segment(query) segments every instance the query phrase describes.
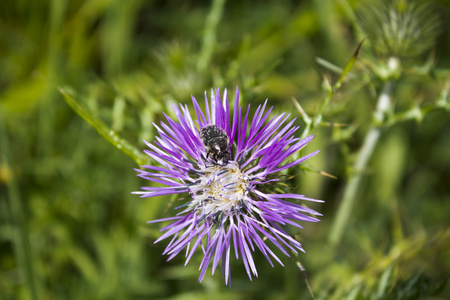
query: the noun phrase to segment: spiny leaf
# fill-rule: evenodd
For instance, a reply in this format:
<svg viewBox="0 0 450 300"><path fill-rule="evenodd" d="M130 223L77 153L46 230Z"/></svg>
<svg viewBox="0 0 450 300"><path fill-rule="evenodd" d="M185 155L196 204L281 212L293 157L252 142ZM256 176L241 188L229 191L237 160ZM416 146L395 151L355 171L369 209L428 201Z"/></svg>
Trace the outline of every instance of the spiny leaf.
<svg viewBox="0 0 450 300"><path fill-rule="evenodd" d="M64 98L66 102L73 110L93 127L101 135L109 142L118 149L124 153L132 158L138 165L142 165L146 164L148 160L146 156L137 148L132 145L127 141L120 136L117 132L106 126L103 122L96 118L81 104L75 99L75 94L70 88L66 87L59 89Z"/></svg>

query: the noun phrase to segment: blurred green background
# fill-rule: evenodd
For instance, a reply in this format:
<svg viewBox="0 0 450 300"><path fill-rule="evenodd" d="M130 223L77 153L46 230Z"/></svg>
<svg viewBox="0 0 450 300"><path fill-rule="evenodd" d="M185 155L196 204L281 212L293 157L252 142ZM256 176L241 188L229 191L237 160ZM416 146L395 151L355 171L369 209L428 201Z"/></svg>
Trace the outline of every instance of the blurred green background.
<svg viewBox="0 0 450 300"><path fill-rule="evenodd" d="M42 0L7 0L0 3L0 299L312 299L302 274L296 265L298 258L303 265L316 299L450 299L450 288L446 283L450 274L450 107L448 97L450 85L450 64L449 1L431 1L429 14L405 13L401 23L414 33L410 40L398 38L406 47L390 47L383 36L372 30L391 26L384 19L380 25L369 16L378 12L362 0L248 1ZM240 260L232 262L232 288L226 287L219 272L197 283L200 253L185 267L181 256L169 262L161 255L167 241L153 245L159 234L159 224L146 225L146 221L174 215L172 199L165 197L141 199L129 193L146 184L135 176L136 162L120 150L144 149L143 139L152 140L155 133L152 124L163 120L162 111L172 115L171 103L189 103L191 93L199 100L212 87L226 88L232 96L237 84L241 92L241 105L252 103L253 110L268 97L275 113L288 111L298 118L296 124L305 128L306 124L292 96L309 116L323 115L323 121L310 129L316 137L303 152L322 151L293 174L295 191L327 202L311 206L323 214L321 223L303 224L305 229L297 233L307 252L291 259L280 255L286 267L271 267L259 253L254 254L260 276L250 283ZM331 235L349 178L354 177L359 150L372 127L381 133L361 177L354 204L348 208L345 229L336 242ZM329 102L327 88L337 80L363 38L366 38L355 64ZM380 125L372 117L382 90L390 83L390 109ZM116 147L109 143L65 102L60 87L95 125ZM398 1L397 9L421 4ZM401 63L391 66L393 56Z"/></svg>

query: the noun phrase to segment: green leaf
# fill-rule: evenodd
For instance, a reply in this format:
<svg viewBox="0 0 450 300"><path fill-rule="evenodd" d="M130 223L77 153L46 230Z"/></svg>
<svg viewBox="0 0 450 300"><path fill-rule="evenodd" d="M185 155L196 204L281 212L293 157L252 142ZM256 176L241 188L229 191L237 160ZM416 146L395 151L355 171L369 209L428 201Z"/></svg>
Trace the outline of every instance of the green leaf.
<svg viewBox="0 0 450 300"><path fill-rule="evenodd" d="M76 100L76 96L74 91L70 88L66 87L59 89L64 98L67 103L73 110L93 127L109 142L114 146L125 154L132 158L138 165L143 165L147 163L148 159L140 150L121 137L117 132L112 129L108 127L101 121L93 116L80 102Z"/></svg>

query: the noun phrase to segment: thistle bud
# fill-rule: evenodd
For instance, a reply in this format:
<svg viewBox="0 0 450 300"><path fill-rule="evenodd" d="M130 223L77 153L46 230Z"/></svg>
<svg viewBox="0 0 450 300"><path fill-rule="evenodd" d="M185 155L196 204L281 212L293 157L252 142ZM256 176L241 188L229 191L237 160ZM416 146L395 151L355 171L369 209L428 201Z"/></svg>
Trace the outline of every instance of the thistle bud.
<svg viewBox="0 0 450 300"><path fill-rule="evenodd" d="M357 12L358 20L361 27L368 36L371 44L377 53L387 58L392 57L397 57L401 60L415 58L428 50L434 45L436 38L440 32L440 21L429 4L423 3L419 4L412 1L398 0L392 1L373 1L361 7Z"/></svg>

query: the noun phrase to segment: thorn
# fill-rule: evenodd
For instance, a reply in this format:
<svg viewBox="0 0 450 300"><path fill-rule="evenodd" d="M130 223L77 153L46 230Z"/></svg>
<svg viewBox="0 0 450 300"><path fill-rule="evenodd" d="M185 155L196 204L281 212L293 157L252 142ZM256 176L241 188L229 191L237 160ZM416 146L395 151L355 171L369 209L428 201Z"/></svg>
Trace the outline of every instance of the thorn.
<svg viewBox="0 0 450 300"><path fill-rule="evenodd" d="M367 37L364 37L362 41L358 44L357 48L354 53L353 57L357 58L355 57L357 57L362 46Z"/></svg>
<svg viewBox="0 0 450 300"><path fill-rule="evenodd" d="M334 179L337 179L337 177L328 173L327 173L323 171L319 171L319 175L320 174L327 177Z"/></svg>
<svg viewBox="0 0 450 300"><path fill-rule="evenodd" d="M306 124L307 123L311 123L311 119L306 113L303 109L302 107L294 97L292 97L292 101L294 105L300 113L302 117Z"/></svg>

